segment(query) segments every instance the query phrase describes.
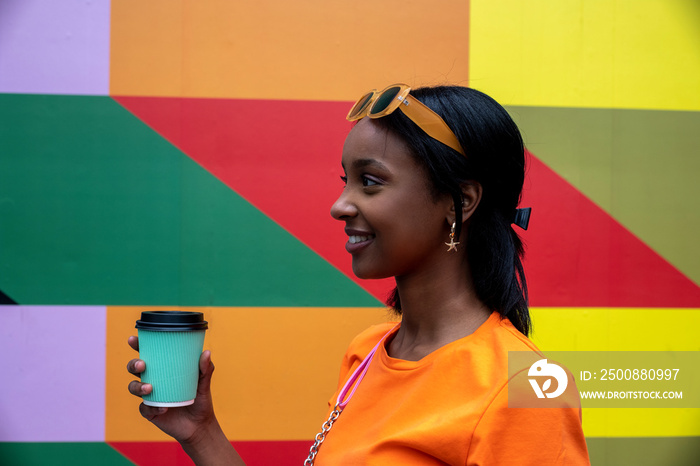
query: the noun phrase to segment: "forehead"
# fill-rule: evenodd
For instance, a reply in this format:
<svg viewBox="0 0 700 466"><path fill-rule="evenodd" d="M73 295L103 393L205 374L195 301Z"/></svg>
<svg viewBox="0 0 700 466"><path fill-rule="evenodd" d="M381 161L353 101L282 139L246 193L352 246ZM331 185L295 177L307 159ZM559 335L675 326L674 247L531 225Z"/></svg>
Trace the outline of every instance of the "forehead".
<svg viewBox="0 0 700 466"><path fill-rule="evenodd" d="M355 125L348 135L343 148L342 161L343 167L348 169L359 161L366 163L373 160L392 168L397 169L417 170L422 174L422 170L415 160L405 142L397 136L378 125L371 118L364 118Z"/></svg>

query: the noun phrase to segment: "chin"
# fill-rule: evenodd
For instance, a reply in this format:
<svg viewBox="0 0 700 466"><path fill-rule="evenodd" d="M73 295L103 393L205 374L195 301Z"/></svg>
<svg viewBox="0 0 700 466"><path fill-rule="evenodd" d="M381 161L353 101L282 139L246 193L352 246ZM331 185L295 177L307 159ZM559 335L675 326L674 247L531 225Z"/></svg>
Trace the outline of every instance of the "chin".
<svg viewBox="0 0 700 466"><path fill-rule="evenodd" d="M378 269L373 267L364 266L360 264L356 264L353 260L352 269L354 274L357 278L369 280L374 279L382 279L394 276L393 275L385 273Z"/></svg>

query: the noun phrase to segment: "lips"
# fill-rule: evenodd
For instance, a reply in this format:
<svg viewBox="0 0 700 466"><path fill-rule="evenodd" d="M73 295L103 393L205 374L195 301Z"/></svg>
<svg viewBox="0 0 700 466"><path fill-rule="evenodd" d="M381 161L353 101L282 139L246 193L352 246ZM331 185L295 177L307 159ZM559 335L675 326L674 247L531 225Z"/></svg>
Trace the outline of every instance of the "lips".
<svg viewBox="0 0 700 466"><path fill-rule="evenodd" d="M358 231L354 230L346 229L346 234L348 234L348 241L346 244L346 250L352 254L357 252L363 249L369 245L374 240L375 236L367 232L363 231Z"/></svg>

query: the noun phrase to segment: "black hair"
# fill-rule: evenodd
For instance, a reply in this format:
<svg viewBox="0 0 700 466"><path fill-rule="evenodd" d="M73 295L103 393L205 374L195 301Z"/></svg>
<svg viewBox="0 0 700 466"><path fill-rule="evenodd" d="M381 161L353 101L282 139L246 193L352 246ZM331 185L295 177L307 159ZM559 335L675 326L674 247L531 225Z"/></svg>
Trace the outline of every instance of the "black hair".
<svg viewBox="0 0 700 466"><path fill-rule="evenodd" d="M462 184L476 181L482 185L482 199L469 220L467 231L467 254L476 293L479 298L490 310L499 312L502 317L508 318L521 333L527 335L531 332L527 287L522 261L524 250L522 241L511 225L521 196L525 173L525 153L522 138L516 125L503 107L486 94L470 88L454 86L439 86L414 89L409 93L441 116L456 135L465 152L466 157L426 134L400 111L374 121L405 141L416 159L425 169L430 179L433 193L436 197L447 194L454 198L457 228L455 234L459 239L461 223ZM397 312L401 312L400 297L396 288L386 302Z"/></svg>

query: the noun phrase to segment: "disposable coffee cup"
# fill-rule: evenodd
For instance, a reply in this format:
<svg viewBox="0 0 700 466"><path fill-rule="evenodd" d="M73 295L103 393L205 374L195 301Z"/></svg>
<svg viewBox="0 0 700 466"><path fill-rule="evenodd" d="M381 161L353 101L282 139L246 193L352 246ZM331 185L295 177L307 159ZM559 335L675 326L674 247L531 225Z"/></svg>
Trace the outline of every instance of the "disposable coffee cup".
<svg viewBox="0 0 700 466"><path fill-rule="evenodd" d="M208 324L201 312L173 311L143 311L140 320L135 321L138 330L140 358L146 363L146 369L141 375L141 381L152 385L153 389L151 393L143 396L143 403L149 406L164 407L178 407L191 405L195 400L199 374L199 361Z"/></svg>

